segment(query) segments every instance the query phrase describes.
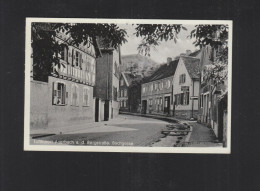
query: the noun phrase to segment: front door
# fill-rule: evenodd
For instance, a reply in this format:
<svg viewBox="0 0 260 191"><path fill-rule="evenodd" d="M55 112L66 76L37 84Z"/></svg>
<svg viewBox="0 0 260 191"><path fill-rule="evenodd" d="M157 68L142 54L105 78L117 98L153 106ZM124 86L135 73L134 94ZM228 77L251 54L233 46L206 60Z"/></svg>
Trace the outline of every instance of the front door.
<svg viewBox="0 0 260 191"><path fill-rule="evenodd" d="M146 114L147 108L147 100L143 100L142 103L142 114Z"/></svg>
<svg viewBox="0 0 260 191"><path fill-rule="evenodd" d="M164 105L164 113L166 114L170 114L170 96L166 96L168 97L165 97L164 102L165 102Z"/></svg>

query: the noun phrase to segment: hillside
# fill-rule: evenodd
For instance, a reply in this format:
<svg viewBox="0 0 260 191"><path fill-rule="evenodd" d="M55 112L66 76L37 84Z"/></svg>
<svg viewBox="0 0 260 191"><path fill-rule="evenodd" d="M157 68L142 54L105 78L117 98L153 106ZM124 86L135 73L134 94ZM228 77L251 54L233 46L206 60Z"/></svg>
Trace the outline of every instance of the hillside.
<svg viewBox="0 0 260 191"><path fill-rule="evenodd" d="M121 72L126 71L134 70L138 73L142 74L142 73L146 76L151 74L157 67L158 69L159 64L148 57L140 55L141 54L134 54L130 55L122 55L122 65L120 69Z"/></svg>

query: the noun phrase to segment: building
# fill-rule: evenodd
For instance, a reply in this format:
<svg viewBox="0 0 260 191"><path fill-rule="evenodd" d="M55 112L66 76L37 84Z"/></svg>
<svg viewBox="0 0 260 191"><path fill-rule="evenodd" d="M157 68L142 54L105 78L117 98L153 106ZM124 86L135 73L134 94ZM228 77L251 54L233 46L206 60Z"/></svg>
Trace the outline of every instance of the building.
<svg viewBox="0 0 260 191"><path fill-rule="evenodd" d="M145 113L158 114L173 115L173 88L174 90L173 83L173 79L179 60L173 60L173 62L171 58L168 58L166 63L162 65L149 77L144 80L142 84L141 97L142 113L147 114Z"/></svg>
<svg viewBox="0 0 260 191"><path fill-rule="evenodd" d="M223 141L225 139L226 129L224 128L224 124L226 120L223 116L227 116L227 81L222 81L224 82L218 84L214 83L213 79L207 79L205 75L207 69L212 66L215 60L216 56L216 51L210 46L208 45L204 47L203 46L202 50L200 66L200 84L199 99L198 122L202 123L212 128L219 141Z"/></svg>
<svg viewBox="0 0 260 191"><path fill-rule="evenodd" d="M141 96L141 84L142 76L133 72L122 72L120 76L119 95L120 111L133 112L140 112Z"/></svg>
<svg viewBox="0 0 260 191"><path fill-rule="evenodd" d="M115 117L118 116L119 112L118 92L119 88L119 78L120 76L119 67L121 64L121 59L120 48L116 49L111 47L107 48L102 47L102 43L100 43L100 48L102 55L102 57L97 58L96 79L96 84L94 92L94 96L97 100L96 105L96 116L95 120L98 121L104 120L106 121Z"/></svg>
<svg viewBox="0 0 260 191"><path fill-rule="evenodd" d="M199 84L199 67L200 59L193 57L185 55L181 55L179 59L179 60L177 68L175 72L173 83L174 105L174 116L178 118L188 119L192 119L197 118L198 110L198 106Z"/></svg>
<svg viewBox="0 0 260 191"><path fill-rule="evenodd" d="M96 58L101 55L95 39L89 39L89 42L85 45L81 44L78 46L74 46L70 44L69 36L64 33L57 33L55 40L64 47L60 54L58 56L61 64L60 67L54 66L52 71L42 79L46 80L39 81L34 75L31 75L30 96L30 123L31 129L44 128L53 128L70 124L90 122L94 121L95 104L93 97L93 87L95 86L96 72ZM34 73L37 71L32 68L32 72ZM33 65L33 58L32 61L32 67Z"/></svg>

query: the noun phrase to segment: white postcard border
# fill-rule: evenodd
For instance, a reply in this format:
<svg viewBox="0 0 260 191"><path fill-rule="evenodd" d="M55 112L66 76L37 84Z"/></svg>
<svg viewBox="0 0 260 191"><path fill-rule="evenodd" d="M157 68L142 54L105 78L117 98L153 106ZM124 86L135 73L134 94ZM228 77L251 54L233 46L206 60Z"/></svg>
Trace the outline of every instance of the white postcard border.
<svg viewBox="0 0 260 191"><path fill-rule="evenodd" d="M163 19L165 20L157 19L112 19L74 18L35 18L29 17L26 18L25 45L25 84L24 117L24 151L60 151L83 152L118 152L141 153L180 153L223 154L231 154L231 109L232 81L232 46L233 22L230 20L171 20ZM229 48L228 57L228 117L227 121L228 125L227 130L227 147L223 148L213 147L142 147L98 146L90 146L52 145L31 145L30 142L30 75L31 43L31 22L44 22L81 23L102 23L133 24L190 24L194 25L199 24L225 24L229 25L229 38L228 44Z"/></svg>

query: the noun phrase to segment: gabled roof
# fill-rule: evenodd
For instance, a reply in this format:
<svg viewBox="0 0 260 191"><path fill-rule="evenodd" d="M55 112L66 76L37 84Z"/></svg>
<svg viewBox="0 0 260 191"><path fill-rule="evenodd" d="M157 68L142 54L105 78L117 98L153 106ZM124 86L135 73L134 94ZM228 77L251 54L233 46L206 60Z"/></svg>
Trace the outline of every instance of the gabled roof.
<svg viewBox="0 0 260 191"><path fill-rule="evenodd" d="M169 65L165 64L161 65L151 76L145 79L143 83L146 83L162 79L169 77L174 75L179 61L179 59L175 60L174 60L169 63Z"/></svg>
<svg viewBox="0 0 260 191"><path fill-rule="evenodd" d="M129 86L131 85L133 81L140 80L142 79L142 76L138 74L134 75L131 73L126 72L122 72L122 75L125 80L125 81L128 87Z"/></svg>
<svg viewBox="0 0 260 191"><path fill-rule="evenodd" d="M200 59L188 56L181 56L181 60L182 59L185 66L189 74L192 79L199 79L199 67Z"/></svg>

